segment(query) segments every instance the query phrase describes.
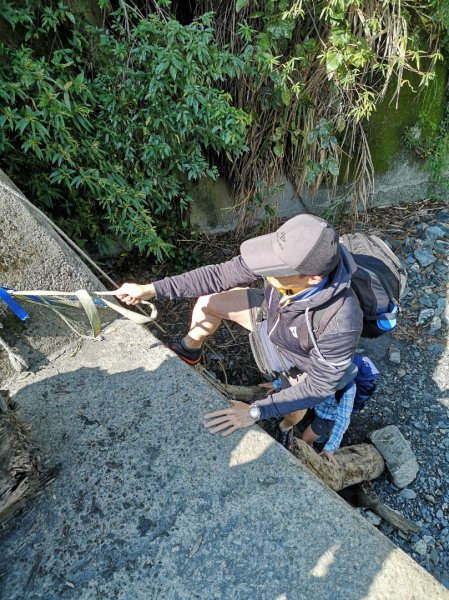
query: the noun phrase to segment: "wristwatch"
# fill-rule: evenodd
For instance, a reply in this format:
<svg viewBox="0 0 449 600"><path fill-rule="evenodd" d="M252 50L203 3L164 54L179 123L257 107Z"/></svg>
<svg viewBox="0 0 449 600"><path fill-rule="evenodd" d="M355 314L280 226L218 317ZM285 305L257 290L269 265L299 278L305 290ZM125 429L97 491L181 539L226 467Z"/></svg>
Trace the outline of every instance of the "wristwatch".
<svg viewBox="0 0 449 600"><path fill-rule="evenodd" d="M261 411L260 407L255 404L251 404L249 410L249 416L253 419L255 420L259 420L261 415Z"/></svg>

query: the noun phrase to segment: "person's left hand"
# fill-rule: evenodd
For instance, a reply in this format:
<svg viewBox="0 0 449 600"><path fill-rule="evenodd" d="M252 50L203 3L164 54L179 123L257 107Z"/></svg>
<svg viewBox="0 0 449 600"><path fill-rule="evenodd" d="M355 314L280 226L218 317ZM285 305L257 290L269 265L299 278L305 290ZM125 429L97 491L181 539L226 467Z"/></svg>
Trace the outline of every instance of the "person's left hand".
<svg viewBox="0 0 449 600"><path fill-rule="evenodd" d="M237 430L252 425L257 421L250 417L248 413L249 409L249 405L243 402L237 401L231 401L232 406L228 408L206 414L204 419L211 419L203 425L213 434L217 433L221 431L223 436L227 436Z"/></svg>
<svg viewBox="0 0 449 600"><path fill-rule="evenodd" d="M333 453L330 452L326 450L323 450L322 453L323 456L330 462L335 465L338 465L337 461L333 454Z"/></svg>

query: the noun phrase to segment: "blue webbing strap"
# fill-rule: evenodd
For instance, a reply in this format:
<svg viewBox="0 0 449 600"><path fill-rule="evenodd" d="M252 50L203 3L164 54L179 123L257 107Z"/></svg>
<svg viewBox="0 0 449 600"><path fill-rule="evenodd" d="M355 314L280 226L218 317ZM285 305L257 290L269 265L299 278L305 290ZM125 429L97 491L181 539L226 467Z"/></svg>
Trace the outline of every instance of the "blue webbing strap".
<svg viewBox="0 0 449 600"><path fill-rule="evenodd" d="M12 297L4 288L0 287L0 300L4 302L16 315L20 319L23 321L30 317L28 314Z"/></svg>

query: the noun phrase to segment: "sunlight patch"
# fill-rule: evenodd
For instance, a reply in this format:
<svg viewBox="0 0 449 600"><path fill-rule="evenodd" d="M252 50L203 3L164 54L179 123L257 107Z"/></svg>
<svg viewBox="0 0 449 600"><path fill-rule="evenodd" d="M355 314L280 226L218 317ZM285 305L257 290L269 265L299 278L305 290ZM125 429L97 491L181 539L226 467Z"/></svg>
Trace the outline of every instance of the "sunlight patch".
<svg viewBox="0 0 449 600"><path fill-rule="evenodd" d="M231 453L230 457L229 466L233 467L252 462L260 458L272 444L276 443L270 436L261 434L261 432L254 430L250 430L241 439Z"/></svg>
<svg viewBox="0 0 449 600"><path fill-rule="evenodd" d="M323 553L323 554L318 560L316 564L310 572L311 577L321 578L326 576L329 569L335 560L336 554L340 547L340 544L334 544L333 546Z"/></svg>

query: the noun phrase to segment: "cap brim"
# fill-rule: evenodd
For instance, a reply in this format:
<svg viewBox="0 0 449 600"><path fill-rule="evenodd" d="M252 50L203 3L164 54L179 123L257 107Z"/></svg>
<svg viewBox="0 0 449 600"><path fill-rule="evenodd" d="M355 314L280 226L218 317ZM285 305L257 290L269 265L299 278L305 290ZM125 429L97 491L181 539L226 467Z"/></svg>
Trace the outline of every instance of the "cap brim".
<svg viewBox="0 0 449 600"><path fill-rule="evenodd" d="M298 275L298 272L281 262L272 249L272 244L275 239L276 234L272 233L247 240L241 244L240 251L243 259L250 269L255 273L262 276L283 276Z"/></svg>

